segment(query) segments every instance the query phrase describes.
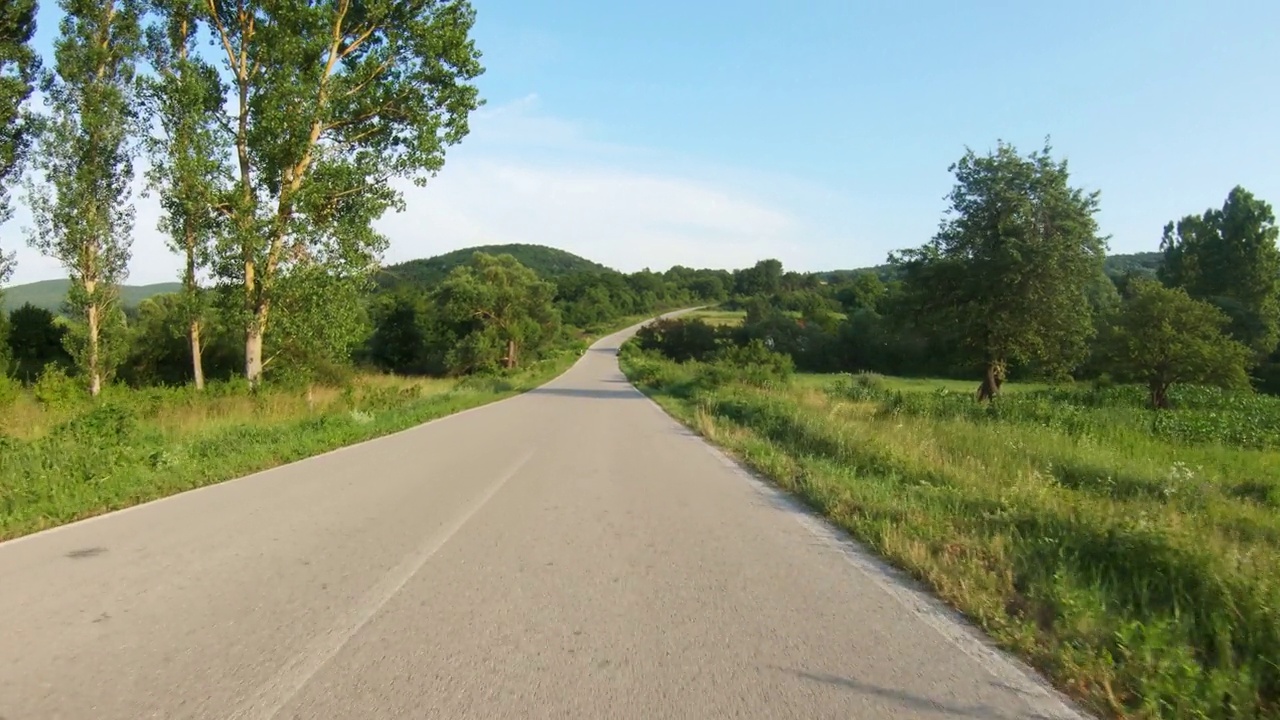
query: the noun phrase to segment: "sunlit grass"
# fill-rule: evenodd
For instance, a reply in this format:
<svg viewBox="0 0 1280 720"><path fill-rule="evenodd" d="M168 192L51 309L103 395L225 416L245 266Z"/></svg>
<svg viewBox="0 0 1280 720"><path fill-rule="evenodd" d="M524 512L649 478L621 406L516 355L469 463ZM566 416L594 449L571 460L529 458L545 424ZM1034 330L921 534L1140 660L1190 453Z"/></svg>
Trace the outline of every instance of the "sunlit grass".
<svg viewBox="0 0 1280 720"><path fill-rule="evenodd" d="M1093 709L1109 717L1280 717L1280 490L1280 450L1235 448L1210 433L1164 436L1139 403L1126 411L1124 393L1072 406L1068 392L1046 406L1031 393L991 419L967 411L975 384L877 378L865 387L832 377L802 376L787 386L770 389L733 384L711 389L688 380L700 368L631 355L625 359L629 376L647 378L646 391L677 417L817 508L872 549L917 577L1009 649L1020 654ZM1200 418L1211 397L1185 394L1185 417ZM1270 410L1245 404L1262 418ZM1010 395L1032 388L1010 385Z"/></svg>

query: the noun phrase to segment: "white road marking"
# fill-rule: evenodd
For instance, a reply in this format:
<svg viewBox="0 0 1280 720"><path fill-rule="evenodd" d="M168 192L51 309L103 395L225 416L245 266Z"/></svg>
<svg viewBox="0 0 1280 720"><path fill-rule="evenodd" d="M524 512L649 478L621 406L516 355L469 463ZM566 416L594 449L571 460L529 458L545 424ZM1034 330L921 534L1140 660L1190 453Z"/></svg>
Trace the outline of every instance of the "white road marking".
<svg viewBox="0 0 1280 720"><path fill-rule="evenodd" d="M531 450L525 454L451 523L428 538L425 543L384 576L348 613L345 621L314 640L283 667L276 677L265 683L228 717L237 720L259 719L270 720L298 693L317 672L348 643L425 564L436 553L523 468L536 452Z"/></svg>

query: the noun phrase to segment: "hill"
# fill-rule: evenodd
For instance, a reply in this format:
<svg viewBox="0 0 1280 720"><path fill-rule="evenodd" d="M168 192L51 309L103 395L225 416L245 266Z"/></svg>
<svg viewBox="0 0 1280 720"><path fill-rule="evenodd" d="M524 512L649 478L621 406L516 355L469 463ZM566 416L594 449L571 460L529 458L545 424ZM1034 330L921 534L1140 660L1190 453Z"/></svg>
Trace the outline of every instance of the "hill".
<svg viewBox="0 0 1280 720"><path fill-rule="evenodd" d="M27 303L59 314L66 299L69 286L68 279L55 279L13 286L3 289L3 296L0 300L0 308L6 312ZM135 307L143 300L157 295L179 291L182 284L176 282L142 285L121 285L121 298L125 307Z"/></svg>
<svg viewBox="0 0 1280 720"><path fill-rule="evenodd" d="M509 254L544 279L552 279L577 272L610 272L610 268L565 251L546 246L530 244L507 244L469 247L428 258L412 260L385 267L376 274L375 279L380 287L387 289L405 285L428 288L438 285L455 267L469 263L475 252L480 251L492 254Z"/></svg>

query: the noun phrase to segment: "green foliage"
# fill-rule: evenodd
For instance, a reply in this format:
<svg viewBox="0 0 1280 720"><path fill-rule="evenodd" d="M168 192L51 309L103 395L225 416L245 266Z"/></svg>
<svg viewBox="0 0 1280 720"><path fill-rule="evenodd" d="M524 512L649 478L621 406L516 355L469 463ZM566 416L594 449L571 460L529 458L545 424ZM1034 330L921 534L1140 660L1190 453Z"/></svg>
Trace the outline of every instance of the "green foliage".
<svg viewBox="0 0 1280 720"><path fill-rule="evenodd" d="M447 354L446 363L451 373L482 372L515 368L521 361L537 359L557 337L560 321L559 314L552 303L556 286L540 278L510 255L495 256L477 251L471 264L455 268L442 285L437 296L440 320L457 339L456 344Z"/></svg>
<svg viewBox="0 0 1280 720"><path fill-rule="evenodd" d="M306 383L321 379L331 383L342 380L350 372L350 360L353 350L367 339L371 331L369 319L361 300L369 291L367 276L362 274L343 277L320 265L296 267L279 279L276 294L279 312L270 340L268 370L273 377L295 383Z"/></svg>
<svg viewBox="0 0 1280 720"><path fill-rule="evenodd" d="M1070 187L1066 161L1053 161L1049 146L1022 158L1011 145L1001 142L995 151L983 157L970 150L951 168L958 181L949 196L949 214L935 238L926 246L901 253L904 275L919 312L934 327L954 327L973 361L987 365L989 377L1009 363L1035 362L1060 369L1072 368L1084 359L1093 330L1085 288L1100 270L1106 242L1097 231L1098 192L1089 193Z"/></svg>
<svg viewBox="0 0 1280 720"><path fill-rule="evenodd" d="M43 407L56 411L62 411L80 404L85 397L85 391L62 367L55 365L48 365L44 369L32 387L33 396Z"/></svg>
<svg viewBox="0 0 1280 720"><path fill-rule="evenodd" d="M9 193L9 186L15 174L22 168L32 141L33 124L25 106L33 90L41 59L30 45L36 28L37 0L9 0L0 6L0 225L12 217ZM7 280L13 257L0 250L0 286Z"/></svg>
<svg viewBox="0 0 1280 720"><path fill-rule="evenodd" d="M716 327L698 319L676 318L663 318L647 324L638 330L634 338L635 346L642 350L656 352L676 362L699 361L707 360L717 353L728 337Z"/></svg>
<svg viewBox="0 0 1280 720"><path fill-rule="evenodd" d="M1168 406L1168 388L1179 382L1237 388L1249 386L1246 368L1250 353L1248 348L1230 338L1225 332L1230 322L1227 315L1208 303L1193 299L1181 288L1167 288L1153 280L1142 279L1134 282L1113 325L1108 328L1099 348L1104 368L1118 379L1140 382L1150 388L1152 406L1159 408Z"/></svg>
<svg viewBox="0 0 1280 720"><path fill-rule="evenodd" d="M483 71L470 37L475 12L467 2L407 3L377 0L358 4L335 1L299 4L211 2L215 40L222 49L239 105L233 114L244 119L232 129L239 168L236 193L226 202L230 233L217 247L216 273L226 282L243 289L247 379L257 383L262 367L262 339L267 330L277 280L297 264L316 263L348 276L371 266L388 242L371 225L390 208L403 209L402 196L391 181L410 176L420 185L443 166L445 148L462 140L468 131L468 115L479 106L478 90L470 82Z"/></svg>
<svg viewBox="0 0 1280 720"><path fill-rule="evenodd" d="M34 380L48 364L67 366L71 361L64 348L64 338L67 328L57 322L55 316L47 310L26 304L8 313L9 336L8 341L9 354L13 363L13 375L24 382Z"/></svg>
<svg viewBox="0 0 1280 720"><path fill-rule="evenodd" d="M133 172L132 137L137 134L139 120L134 95L134 72L141 41L139 21L143 9L139 0L59 0L64 14L55 46L55 71L46 73L40 86L53 110L45 119L35 165L43 177L43 188L32 184L27 196L36 226L29 239L33 247L63 263L73 280L69 300L84 324L73 351L95 395L111 372L112 348L100 346L100 329L113 325L117 282L127 271L133 225L133 208L128 202Z"/></svg>
<svg viewBox="0 0 1280 720"><path fill-rule="evenodd" d="M781 262L775 259L766 259L758 262L752 267L739 270L734 273L734 284L733 291L735 295L747 297L756 296L767 296L776 293L781 288L783 271Z"/></svg>
<svg viewBox="0 0 1280 720"><path fill-rule="evenodd" d="M1161 247L1164 255L1159 277L1167 284L1183 288L1191 297L1213 303L1229 314L1231 336L1249 347L1259 359L1271 353L1280 341L1280 248L1276 244L1280 233L1271 206L1238 185L1229 194L1222 208L1206 210L1201 216L1190 215L1165 226Z"/></svg>

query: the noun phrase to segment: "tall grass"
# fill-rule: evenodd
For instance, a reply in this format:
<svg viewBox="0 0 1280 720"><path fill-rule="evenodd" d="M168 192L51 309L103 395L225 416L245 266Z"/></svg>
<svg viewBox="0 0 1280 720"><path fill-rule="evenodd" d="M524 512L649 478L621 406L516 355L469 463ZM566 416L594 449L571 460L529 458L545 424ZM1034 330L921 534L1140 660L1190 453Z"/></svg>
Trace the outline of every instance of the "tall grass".
<svg viewBox="0 0 1280 720"><path fill-rule="evenodd" d="M1273 399L1237 398L1192 388L1178 395L1179 408L1154 421L1139 390L1046 390L1011 393L991 408L979 407L969 394L903 391L887 378L842 378L821 387L811 383L743 384L699 381L709 370L626 352L624 369L668 410L817 508L874 550L919 578L1007 648L1022 655L1086 705L1106 716L1144 718L1280 718L1280 460L1269 423L1280 404Z"/></svg>

